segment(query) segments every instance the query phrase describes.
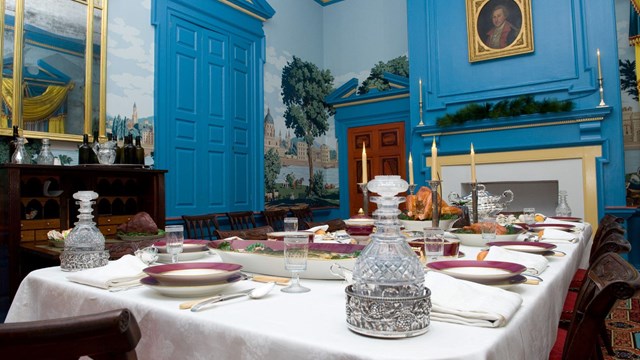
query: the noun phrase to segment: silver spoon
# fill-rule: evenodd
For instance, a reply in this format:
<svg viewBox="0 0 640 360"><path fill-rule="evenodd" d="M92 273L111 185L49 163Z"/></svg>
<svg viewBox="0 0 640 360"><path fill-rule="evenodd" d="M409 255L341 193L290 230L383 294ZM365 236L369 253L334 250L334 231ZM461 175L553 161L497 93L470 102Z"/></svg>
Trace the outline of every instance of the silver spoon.
<svg viewBox="0 0 640 360"><path fill-rule="evenodd" d="M208 299L192 306L191 309L192 312L197 312L203 307L210 304L224 301L245 296L247 296L252 299L258 299L268 294L275 286L275 282L269 282L254 289L249 292L242 292L231 294L221 296Z"/></svg>

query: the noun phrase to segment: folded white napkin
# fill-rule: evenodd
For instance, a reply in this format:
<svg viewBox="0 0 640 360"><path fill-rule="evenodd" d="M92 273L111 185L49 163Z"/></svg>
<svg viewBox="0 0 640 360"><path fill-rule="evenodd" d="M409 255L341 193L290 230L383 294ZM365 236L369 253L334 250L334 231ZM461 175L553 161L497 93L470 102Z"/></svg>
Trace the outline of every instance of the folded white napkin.
<svg viewBox="0 0 640 360"><path fill-rule="evenodd" d="M552 224L560 224L571 225L581 230L583 230L585 226L585 224L580 222L573 222L556 219L550 218L546 218L543 222L543 223Z"/></svg>
<svg viewBox="0 0 640 360"><path fill-rule="evenodd" d="M575 242L579 239L575 234L561 230L555 229L544 229L540 241L547 242Z"/></svg>
<svg viewBox="0 0 640 360"><path fill-rule="evenodd" d="M68 280L83 284L106 289L110 289L129 286L138 284L140 279L146 276L142 270L148 266L135 256L131 255L125 255L117 260L109 262L106 266L79 271L66 276Z"/></svg>
<svg viewBox="0 0 640 360"><path fill-rule="evenodd" d="M523 301L519 294L511 292L498 288L457 279L435 271L428 271L425 276L425 286L431 290L431 299L432 305L431 320L481 327L499 327L504 326L519 308Z"/></svg>
<svg viewBox="0 0 640 360"><path fill-rule="evenodd" d="M313 232L314 233L319 230L322 230L327 231L329 227L329 225L320 225L308 229L303 231L309 232Z"/></svg>
<svg viewBox="0 0 640 360"><path fill-rule="evenodd" d="M510 262L524 265L527 269L525 272L526 274L537 275L543 272L548 266L548 260L542 255L509 250L499 246L491 246L484 260L501 261Z"/></svg>

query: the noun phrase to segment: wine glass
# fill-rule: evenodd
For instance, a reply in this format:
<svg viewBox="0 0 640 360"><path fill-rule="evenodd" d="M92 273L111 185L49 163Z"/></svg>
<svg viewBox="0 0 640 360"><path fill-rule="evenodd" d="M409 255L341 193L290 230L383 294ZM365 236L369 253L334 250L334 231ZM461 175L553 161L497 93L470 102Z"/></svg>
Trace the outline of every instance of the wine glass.
<svg viewBox="0 0 640 360"><path fill-rule="evenodd" d="M184 235L183 234L183 225L170 225L165 227L165 232L166 250L168 254L171 254L171 263L178 263L178 254L182 252L183 250Z"/></svg>
<svg viewBox="0 0 640 360"><path fill-rule="evenodd" d="M303 234L293 233L285 235L284 240L285 249L284 251L285 269L292 272L292 278L289 286L281 289L281 291L289 293L302 293L310 291L310 289L300 285L299 280L299 272L307 270L307 259L309 243L309 238L308 234Z"/></svg>
<svg viewBox="0 0 640 360"><path fill-rule="evenodd" d="M298 218L296 217L285 217L284 220L284 231L289 232L294 232L298 230Z"/></svg>

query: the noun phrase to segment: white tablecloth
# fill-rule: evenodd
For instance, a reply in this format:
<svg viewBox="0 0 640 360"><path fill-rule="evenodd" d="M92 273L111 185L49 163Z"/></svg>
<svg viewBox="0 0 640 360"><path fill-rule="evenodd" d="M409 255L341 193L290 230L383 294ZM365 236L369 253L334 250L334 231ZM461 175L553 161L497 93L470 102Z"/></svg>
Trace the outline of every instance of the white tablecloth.
<svg viewBox="0 0 640 360"><path fill-rule="evenodd" d="M177 307L184 299L165 297L146 287L141 287L119 292L113 292L71 282L66 279L67 274L56 267L34 271L22 282L6 318L7 322L29 321L85 314L125 307L133 311L142 329L142 338L136 350L140 359L394 359L402 360L421 359L546 359L556 336L557 324L570 280L580 261L591 234L592 227L588 226L577 243L558 244L557 250L566 251L567 257L549 257L550 265L542 275L544 281L537 285L518 285L510 290L523 295L523 305L507 325L501 328L482 328L433 321L427 334L411 338L391 340L366 337L352 332L346 327L344 283L340 281L301 280L312 291L302 294L288 294L275 290L264 299L234 301L194 313ZM233 285L224 292L257 286L250 281L244 281ZM461 247L468 259L474 259L479 248Z"/></svg>

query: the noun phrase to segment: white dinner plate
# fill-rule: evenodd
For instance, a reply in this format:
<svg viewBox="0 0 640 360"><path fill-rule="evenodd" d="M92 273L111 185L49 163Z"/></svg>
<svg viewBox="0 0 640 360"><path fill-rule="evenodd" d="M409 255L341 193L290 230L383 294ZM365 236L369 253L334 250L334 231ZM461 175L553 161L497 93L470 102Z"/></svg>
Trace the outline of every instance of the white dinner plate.
<svg viewBox="0 0 640 360"><path fill-rule="evenodd" d="M499 246L506 249L516 251L531 253L543 254L547 252L556 248L557 246L553 244L541 242L521 241L505 241L503 242L490 242L486 244L489 246Z"/></svg>
<svg viewBox="0 0 640 360"><path fill-rule="evenodd" d="M520 264L500 261L487 261L465 260L452 260L450 261L436 261L427 264L427 267L433 270L438 271L459 279L485 283L505 280L514 276L519 275L526 270L525 266Z"/></svg>
<svg viewBox="0 0 640 360"><path fill-rule="evenodd" d="M178 254L178 261L180 262L197 260L202 258L209 254L208 250L204 251L194 252L184 252ZM157 262L162 263L171 263L171 254L165 253L158 253L158 258Z"/></svg>
<svg viewBox="0 0 640 360"><path fill-rule="evenodd" d="M199 252L207 250L207 245L209 241L205 240L195 240L189 239L183 241L183 248L182 253L195 252ZM160 241L153 244L157 249L159 253L166 253L166 241Z"/></svg>
<svg viewBox="0 0 640 360"><path fill-rule="evenodd" d="M230 278L226 281L205 285L178 286L174 285L166 285L160 284L157 280L152 277L146 277L140 280L142 284L151 289L158 292L163 295L171 297L201 297L214 295L219 293L232 284L243 279L243 277L239 275Z"/></svg>
<svg viewBox="0 0 640 360"><path fill-rule="evenodd" d="M144 272L155 279L161 284L166 285L178 285L182 286L193 285L209 285L223 281L237 274L242 269L242 265L231 263L197 262L199 263L180 263L151 266L143 269Z"/></svg>

